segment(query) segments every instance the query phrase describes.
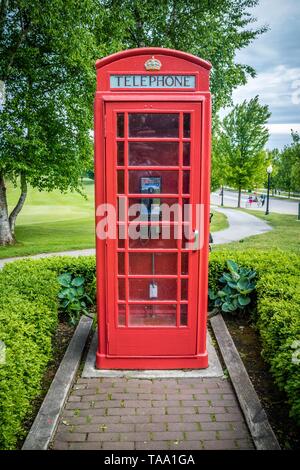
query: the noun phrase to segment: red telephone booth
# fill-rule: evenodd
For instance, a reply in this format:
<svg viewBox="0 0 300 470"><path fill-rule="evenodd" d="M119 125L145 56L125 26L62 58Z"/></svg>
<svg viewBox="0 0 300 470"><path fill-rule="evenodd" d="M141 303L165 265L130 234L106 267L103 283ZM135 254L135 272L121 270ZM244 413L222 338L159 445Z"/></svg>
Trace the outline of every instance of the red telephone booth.
<svg viewBox="0 0 300 470"><path fill-rule="evenodd" d="M204 368L208 366L206 339L209 217L211 100L209 89L209 63L195 56L178 51L160 48L142 48L120 52L97 61L97 88L95 100L95 164L97 243L96 248L99 339L96 362L97 368L116 369L161 369ZM105 225L105 237L101 231Z"/></svg>

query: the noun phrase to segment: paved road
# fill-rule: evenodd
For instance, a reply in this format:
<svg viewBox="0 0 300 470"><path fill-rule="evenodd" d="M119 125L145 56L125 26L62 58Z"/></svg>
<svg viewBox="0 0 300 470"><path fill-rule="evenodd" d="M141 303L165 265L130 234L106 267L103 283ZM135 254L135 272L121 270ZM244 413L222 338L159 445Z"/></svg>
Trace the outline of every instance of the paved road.
<svg viewBox="0 0 300 470"><path fill-rule="evenodd" d="M285 214L289 214L298 215L298 201L296 200L284 199L270 198L270 203L269 208L270 212L280 213ZM237 207L238 193L229 191L224 191L224 206ZM211 204L219 205L221 202L221 197L219 196L219 192L211 193ZM241 205L242 208L245 208L246 203L248 196L247 194L242 194ZM252 210L259 210L263 212L265 211L266 207L260 208L259 209L255 203L252 206Z"/></svg>
<svg viewBox="0 0 300 470"><path fill-rule="evenodd" d="M258 235L266 232L272 229L266 222L252 215L238 210L232 209L226 209L214 207L212 206L213 209L226 215L229 223L229 227L228 228L218 232L214 232L213 235L214 244L219 244L228 243L234 241L238 241L247 237L254 235Z"/></svg>
<svg viewBox="0 0 300 470"><path fill-rule="evenodd" d="M77 250L61 252L49 253L43 253L35 255L19 257L5 258L7 259L0 259L0 270L6 263L27 258L34 259L46 258L56 256L82 256L95 255L95 249L84 249L82 250Z"/></svg>

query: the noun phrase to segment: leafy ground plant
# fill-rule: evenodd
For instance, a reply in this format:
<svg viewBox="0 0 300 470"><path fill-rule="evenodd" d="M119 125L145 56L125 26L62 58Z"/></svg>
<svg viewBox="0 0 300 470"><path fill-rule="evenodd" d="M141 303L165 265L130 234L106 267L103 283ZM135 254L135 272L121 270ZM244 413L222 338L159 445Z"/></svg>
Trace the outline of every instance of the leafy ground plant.
<svg viewBox="0 0 300 470"><path fill-rule="evenodd" d="M60 307L62 311L66 313L68 320L71 325L75 325L77 324L82 313L88 315L88 305L92 305L92 299L86 294L84 286L85 278L81 276L74 276L70 273L66 272L58 276L58 280L61 286L61 289L58 295L60 302Z"/></svg>
<svg viewBox="0 0 300 470"><path fill-rule="evenodd" d="M229 272L223 272L222 276L219 279L220 283L225 286L218 290L209 289L209 298L211 307L217 310L221 310L223 312L229 312L235 314L240 311L242 311L250 304L251 300L250 294L254 291L256 285L255 284L256 271L243 267L239 267L233 260L228 260L226 262Z"/></svg>

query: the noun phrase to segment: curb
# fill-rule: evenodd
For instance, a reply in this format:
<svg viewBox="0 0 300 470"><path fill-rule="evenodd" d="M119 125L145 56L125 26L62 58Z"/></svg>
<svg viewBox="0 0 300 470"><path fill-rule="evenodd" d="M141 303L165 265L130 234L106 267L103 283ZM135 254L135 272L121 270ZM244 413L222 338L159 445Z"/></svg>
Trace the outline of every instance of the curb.
<svg viewBox="0 0 300 470"><path fill-rule="evenodd" d="M219 314L209 319L216 338L233 386L253 440L257 450L280 450L280 446L269 422L266 414L255 390L226 325L221 315Z"/></svg>
<svg viewBox="0 0 300 470"><path fill-rule="evenodd" d="M38 413L23 445L22 450L47 450L49 444L52 438L57 426L61 410L64 404L79 367L85 345L92 326L93 320L87 316L82 316L78 324L65 354L52 382Z"/></svg>

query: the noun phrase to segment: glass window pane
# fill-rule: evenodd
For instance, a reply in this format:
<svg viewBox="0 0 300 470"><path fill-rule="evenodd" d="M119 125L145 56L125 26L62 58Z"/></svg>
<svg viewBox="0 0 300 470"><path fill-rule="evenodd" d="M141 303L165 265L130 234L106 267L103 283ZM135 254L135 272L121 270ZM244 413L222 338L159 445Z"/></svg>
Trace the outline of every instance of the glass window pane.
<svg viewBox="0 0 300 470"><path fill-rule="evenodd" d="M178 154L179 144L176 142L130 142L129 145L129 165L139 166L143 165L146 166L174 166L178 165Z"/></svg>
<svg viewBox="0 0 300 470"><path fill-rule="evenodd" d="M165 193L174 194L178 194L178 171L160 171L162 172L147 170L142 171L136 170L138 171L130 170L129 173L129 193L138 193L142 192L143 188L147 187L146 183L146 179L153 178L160 178L160 191L163 195ZM151 189L150 185L151 181L149 179L150 183L148 184L149 188L150 186L149 193ZM158 187L158 182L156 185L155 187Z"/></svg>
<svg viewBox="0 0 300 470"><path fill-rule="evenodd" d="M129 296L130 300L176 300L177 296L177 279L129 279Z"/></svg>
<svg viewBox="0 0 300 470"><path fill-rule="evenodd" d="M117 144L117 164L120 166L124 166L124 142L122 141L118 141Z"/></svg>
<svg viewBox="0 0 300 470"><path fill-rule="evenodd" d="M118 279L118 296L119 300L125 300L125 279Z"/></svg>
<svg viewBox="0 0 300 470"><path fill-rule="evenodd" d="M129 326L176 326L176 304L164 305L142 305L130 305L129 310Z"/></svg>
<svg viewBox="0 0 300 470"><path fill-rule="evenodd" d="M121 326L125 326L125 320L126 316L125 311L125 305L121 304L119 304L118 307L118 325Z"/></svg>
<svg viewBox="0 0 300 470"><path fill-rule="evenodd" d="M125 254L123 253L118 253L118 274L124 274L125 270Z"/></svg>
<svg viewBox="0 0 300 470"><path fill-rule="evenodd" d="M188 306L187 304L184 304L180 305L180 325L183 326L187 326L188 322Z"/></svg>
<svg viewBox="0 0 300 470"><path fill-rule="evenodd" d="M188 171L183 171L183 193L185 194L189 194L190 190L190 172Z"/></svg>
<svg viewBox="0 0 300 470"><path fill-rule="evenodd" d="M189 166L190 164L190 142L184 142L183 145L183 165L185 166Z"/></svg>
<svg viewBox="0 0 300 470"><path fill-rule="evenodd" d="M117 113L117 137L124 137L124 113Z"/></svg>
<svg viewBox="0 0 300 470"><path fill-rule="evenodd" d="M118 181L118 194L124 194L124 170L119 170L117 171Z"/></svg>
<svg viewBox="0 0 300 470"><path fill-rule="evenodd" d="M129 137L172 137L174 138L179 136L179 114L143 113L129 113Z"/></svg>
<svg viewBox="0 0 300 470"><path fill-rule="evenodd" d="M189 138L190 136L190 113L184 113L184 129L183 134L184 138Z"/></svg>
<svg viewBox="0 0 300 470"><path fill-rule="evenodd" d="M137 275L138 274L152 274L177 275L177 253L130 253L129 258L129 273Z"/></svg>
<svg viewBox="0 0 300 470"><path fill-rule="evenodd" d="M182 253L181 256L181 274L186 275L188 274L188 270L189 254L187 253Z"/></svg>
<svg viewBox="0 0 300 470"><path fill-rule="evenodd" d="M188 298L188 279L182 279L181 282L181 300L187 300Z"/></svg>

